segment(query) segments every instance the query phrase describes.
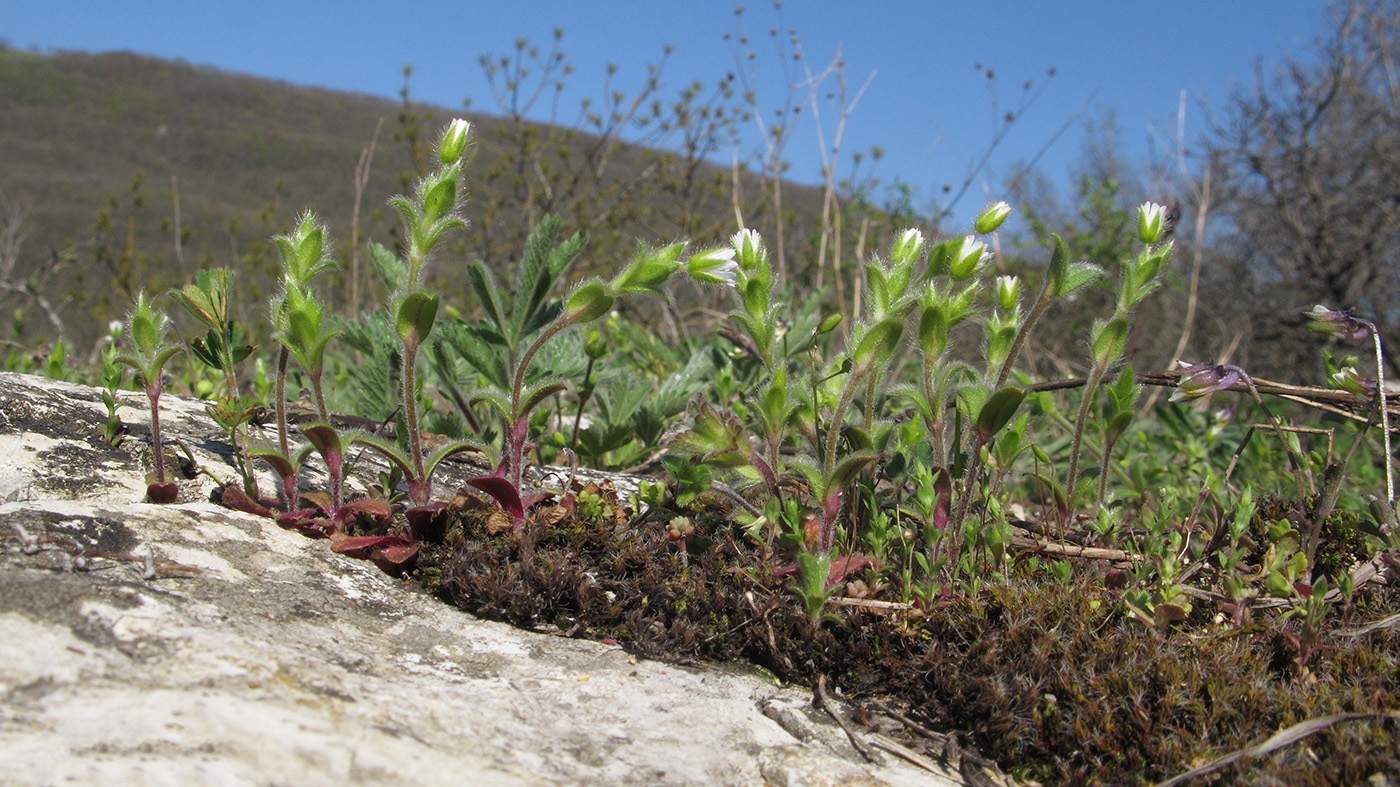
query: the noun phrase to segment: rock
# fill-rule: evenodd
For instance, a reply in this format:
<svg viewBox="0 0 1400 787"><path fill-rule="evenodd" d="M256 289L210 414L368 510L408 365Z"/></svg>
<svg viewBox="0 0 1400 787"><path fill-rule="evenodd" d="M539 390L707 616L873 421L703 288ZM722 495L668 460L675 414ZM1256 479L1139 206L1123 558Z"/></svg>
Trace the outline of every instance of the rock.
<svg viewBox="0 0 1400 787"><path fill-rule="evenodd" d="M179 502L164 507L142 502L150 463L149 412L143 397L130 393L120 414L131 430L115 449L100 438L106 413L97 390L22 375L0 374L0 639L0 783L9 784L550 784L958 784L956 774L936 775L886 755L883 767L864 762L829 718L812 710L810 694L726 667L699 669L638 660L616 646L522 631L472 617L383 574L370 563L333 554L326 544L206 501L216 482L206 475L180 479ZM161 402L165 440L184 443L196 463L227 481L233 477L227 444L196 402L166 395Z"/></svg>

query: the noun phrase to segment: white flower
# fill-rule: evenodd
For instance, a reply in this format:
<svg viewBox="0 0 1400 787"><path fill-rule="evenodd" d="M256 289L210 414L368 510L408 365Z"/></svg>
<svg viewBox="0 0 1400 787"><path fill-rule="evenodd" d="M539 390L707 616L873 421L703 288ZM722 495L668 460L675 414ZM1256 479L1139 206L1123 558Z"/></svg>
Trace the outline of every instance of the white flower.
<svg viewBox="0 0 1400 787"><path fill-rule="evenodd" d="M1011 212L1011 207L1004 201L1000 201L985 209L974 221L974 229L979 234L985 234L995 231L1004 222Z"/></svg>
<svg viewBox="0 0 1400 787"><path fill-rule="evenodd" d="M958 247L954 249L949 265L949 274L956 281L964 281L973 277L979 273L984 265L990 260L991 254L986 244L972 236L968 235L963 237Z"/></svg>
<svg viewBox="0 0 1400 787"><path fill-rule="evenodd" d="M1163 235L1166 210L1164 206L1149 201L1142 204L1139 209L1139 237L1142 242L1149 245L1157 242Z"/></svg>
<svg viewBox="0 0 1400 787"><path fill-rule="evenodd" d="M698 281L733 286L736 282L739 266L735 260L736 252L734 248L717 248L700 252L692 256L687 263L687 272Z"/></svg>

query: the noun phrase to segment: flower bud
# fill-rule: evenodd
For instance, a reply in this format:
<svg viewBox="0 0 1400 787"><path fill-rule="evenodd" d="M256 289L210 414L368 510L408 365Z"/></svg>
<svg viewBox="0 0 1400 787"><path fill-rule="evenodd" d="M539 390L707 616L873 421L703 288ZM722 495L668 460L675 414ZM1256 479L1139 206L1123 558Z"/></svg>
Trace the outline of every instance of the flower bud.
<svg viewBox="0 0 1400 787"><path fill-rule="evenodd" d="M1145 244L1151 245L1159 241L1163 234L1165 226L1165 218L1166 210L1164 206L1151 202L1144 202L1139 209L1139 238Z"/></svg>
<svg viewBox="0 0 1400 787"><path fill-rule="evenodd" d="M1331 310L1320 304L1314 306L1310 312L1306 313L1310 321L1306 328L1313 331L1352 341L1361 341L1370 337L1374 326L1368 321L1355 317L1348 311Z"/></svg>
<svg viewBox="0 0 1400 787"><path fill-rule="evenodd" d="M1015 310L1019 299L1019 278L1015 276L998 276L995 283L997 304L1001 310L1008 312Z"/></svg>
<svg viewBox="0 0 1400 787"><path fill-rule="evenodd" d="M608 343L599 330L593 329L589 334L584 343L584 350L587 357L592 360L597 361L604 357L607 353Z"/></svg>
<svg viewBox="0 0 1400 787"><path fill-rule="evenodd" d="M752 270L763 262L766 256L760 234L756 230L744 229L734 234L731 239L731 243L736 252L736 260L741 268L747 271Z"/></svg>
<svg viewBox="0 0 1400 787"><path fill-rule="evenodd" d="M1010 214L1011 210L1009 204L1004 201L1000 201L985 209L974 221L975 232L979 234L988 234L999 228Z"/></svg>
<svg viewBox="0 0 1400 787"><path fill-rule="evenodd" d="M990 259L991 255L986 244L970 235L964 236L960 244L953 249L948 270L952 279L956 281L964 281L977 275Z"/></svg>
<svg viewBox="0 0 1400 787"><path fill-rule="evenodd" d="M445 166L461 160L468 147L470 140L470 123L462 118L456 118L448 126L444 132L438 149L439 159Z"/></svg>
<svg viewBox="0 0 1400 787"><path fill-rule="evenodd" d="M918 229L910 228L904 231L892 250L892 256L894 264L903 266L912 265L917 259L922 250L924 243L924 237Z"/></svg>
<svg viewBox="0 0 1400 787"><path fill-rule="evenodd" d="M1214 365L1206 363L1188 364L1181 362L1183 369L1177 383L1177 391L1170 397L1170 401L1192 400L1217 392L1227 390L1245 379L1245 372L1235 365Z"/></svg>
<svg viewBox="0 0 1400 787"><path fill-rule="evenodd" d="M1357 367L1349 365L1330 375L1329 382L1331 387L1349 392L1363 401L1370 401L1375 397L1377 389L1376 381L1362 377Z"/></svg>

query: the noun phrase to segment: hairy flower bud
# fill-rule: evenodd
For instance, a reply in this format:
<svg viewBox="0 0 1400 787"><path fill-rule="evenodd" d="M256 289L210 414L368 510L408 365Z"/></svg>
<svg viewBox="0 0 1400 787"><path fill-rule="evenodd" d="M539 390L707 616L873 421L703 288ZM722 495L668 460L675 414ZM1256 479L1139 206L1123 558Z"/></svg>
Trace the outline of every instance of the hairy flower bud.
<svg viewBox="0 0 1400 787"><path fill-rule="evenodd" d="M760 234L756 230L748 229L743 229L733 235L730 241L736 252L736 260L741 268L747 271L751 271L763 262L766 255Z"/></svg>
<svg viewBox="0 0 1400 787"><path fill-rule="evenodd" d="M1159 241L1164 233L1166 210L1164 206L1151 202L1144 202L1139 209L1139 238L1145 244L1151 245Z"/></svg>
<svg viewBox="0 0 1400 787"><path fill-rule="evenodd" d="M733 286L736 282L739 265L734 259L736 253L733 248L717 248L698 252L687 261L686 268L690 276L698 281Z"/></svg>
<svg viewBox="0 0 1400 787"><path fill-rule="evenodd" d="M1011 312L1016 308L1019 297L1019 278L1015 276L997 276L995 283L995 288L997 304L1002 311Z"/></svg>
<svg viewBox="0 0 1400 787"><path fill-rule="evenodd" d="M1347 340L1356 341L1365 340L1372 335L1373 325L1368 321L1355 317L1348 311L1332 310L1319 304L1306 314L1310 320L1307 326L1309 330Z"/></svg>
<svg viewBox="0 0 1400 787"><path fill-rule="evenodd" d="M1009 204L1004 201L1000 201L985 209L974 221L975 232L979 234L987 234L993 232L1001 226L1009 215L1011 211Z"/></svg>
<svg viewBox="0 0 1400 787"><path fill-rule="evenodd" d="M470 140L470 123L462 118L456 118L448 126L444 132L438 149L439 159L445 165L459 161L467 150Z"/></svg>
<svg viewBox="0 0 1400 787"><path fill-rule="evenodd" d="M917 259L924 245L924 237L918 229L910 228L904 231L895 245L892 251L893 262L897 265L912 265Z"/></svg>
<svg viewBox="0 0 1400 787"><path fill-rule="evenodd" d="M950 260L948 271L952 279L956 281L964 281L977 275L990 259L991 255L985 243L969 235L962 238L961 244L954 248Z"/></svg>

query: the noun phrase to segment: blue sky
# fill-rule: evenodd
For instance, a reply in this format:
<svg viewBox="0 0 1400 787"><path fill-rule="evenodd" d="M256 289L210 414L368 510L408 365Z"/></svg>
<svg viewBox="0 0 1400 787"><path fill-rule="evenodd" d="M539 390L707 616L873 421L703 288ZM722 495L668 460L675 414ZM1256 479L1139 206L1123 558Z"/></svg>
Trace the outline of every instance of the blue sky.
<svg viewBox="0 0 1400 787"><path fill-rule="evenodd" d="M1012 161L1031 159L1087 104L1087 110L1039 159L1040 168L1061 182L1081 151L1084 122L1105 109L1115 114L1125 154L1143 161L1150 153L1151 128L1174 134L1182 90L1187 91L1186 137L1195 138L1205 127L1204 108L1222 108L1232 89L1252 82L1255 62L1306 54L1326 23L1323 0L1180 0L1147 3L1124 0L935 2L789 0L777 11L770 1L749 3L740 20L757 57L759 105L771 111L787 93L769 27L797 31L809 67L820 71L839 50L852 92L874 74L845 128L844 154L881 145L886 155L875 174L887 182L897 178L920 189L916 205L925 206L945 183L959 184L998 128L998 116L1018 107L1026 79L1043 91L990 159L989 179L973 188L954 215L964 218L998 195L998 178ZM619 66L613 85L631 94L668 44L675 48L662 75L664 97L697 80L711 85L736 67L734 46L724 36L737 28L733 2L532 0L501 2L189 2L47 0L7 3L0 11L0 35L11 47L95 52L127 50L297 83L397 98L405 63L415 66L412 88L416 99L451 109L470 99L473 111L496 110L477 58L483 53L510 54L518 37L547 48L554 28L564 29L562 48L575 70L559 114L572 119L580 97L600 95L608 62ZM817 133L810 119L797 128L786 152L792 179L815 183L821 175ZM998 110L994 115L987 81L974 64L995 69ZM826 140L832 139L834 110L825 104Z"/></svg>

